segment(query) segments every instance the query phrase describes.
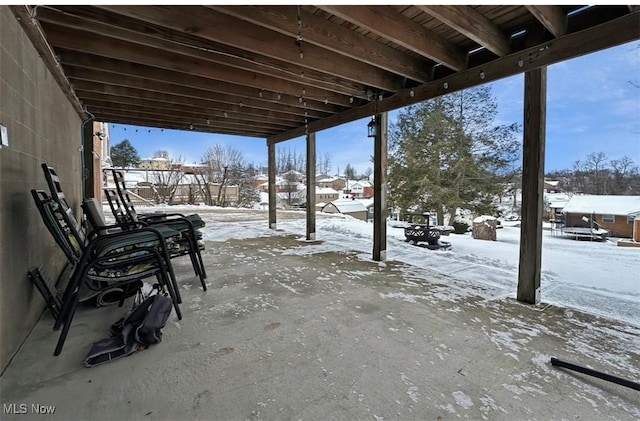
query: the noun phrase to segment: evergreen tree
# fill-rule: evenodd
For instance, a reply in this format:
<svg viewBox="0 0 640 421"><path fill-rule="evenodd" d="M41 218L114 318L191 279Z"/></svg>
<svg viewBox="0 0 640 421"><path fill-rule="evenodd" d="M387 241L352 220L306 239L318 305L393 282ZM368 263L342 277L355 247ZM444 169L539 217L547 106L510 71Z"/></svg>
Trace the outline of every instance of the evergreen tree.
<svg viewBox="0 0 640 421"><path fill-rule="evenodd" d="M136 167L140 162L140 158L136 149L130 142L128 139L124 139L123 141L111 147L110 153L112 161L114 167L124 168L129 167Z"/></svg>
<svg viewBox="0 0 640 421"><path fill-rule="evenodd" d="M411 106L400 112L397 122L390 130L389 189L389 201L392 206L397 206L404 210L436 211L439 223L444 223L444 216L447 212L453 219L457 208L470 209L479 213L490 213L495 210L494 198L502 193L513 163L517 157L520 145L515 136L518 131L517 125L493 125L498 106L488 87L483 86L441 97Z"/></svg>

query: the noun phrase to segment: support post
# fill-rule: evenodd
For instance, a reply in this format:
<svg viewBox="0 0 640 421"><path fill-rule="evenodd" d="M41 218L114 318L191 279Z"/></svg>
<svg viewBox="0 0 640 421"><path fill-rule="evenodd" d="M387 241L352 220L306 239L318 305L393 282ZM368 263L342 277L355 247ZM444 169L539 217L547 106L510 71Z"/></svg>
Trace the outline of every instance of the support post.
<svg viewBox="0 0 640 421"><path fill-rule="evenodd" d="M316 145L316 132L307 134L306 143L307 152L306 185L306 239L311 241L316 239L316 215L315 211L316 199Z"/></svg>
<svg viewBox="0 0 640 421"><path fill-rule="evenodd" d="M374 202L373 233L373 261L382 261L386 260L386 233L387 171L388 141L388 115L386 111L375 116L376 126L376 136L374 139Z"/></svg>
<svg viewBox="0 0 640 421"><path fill-rule="evenodd" d="M268 206L269 212L269 229L276 229L276 192L276 153L275 149L276 147L275 143L268 143L268 190L269 202Z"/></svg>
<svg viewBox="0 0 640 421"><path fill-rule="evenodd" d="M525 72L524 96L524 134L522 188L521 234L520 243L519 270L517 297L518 301L533 304L539 303L541 298L540 288L542 242L542 227L545 147L547 66Z"/></svg>

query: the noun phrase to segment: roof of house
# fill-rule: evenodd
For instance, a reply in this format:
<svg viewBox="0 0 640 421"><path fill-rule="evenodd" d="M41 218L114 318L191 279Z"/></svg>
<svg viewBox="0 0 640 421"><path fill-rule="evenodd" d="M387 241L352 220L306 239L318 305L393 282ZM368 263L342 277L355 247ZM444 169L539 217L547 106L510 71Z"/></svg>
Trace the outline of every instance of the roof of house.
<svg viewBox="0 0 640 421"><path fill-rule="evenodd" d="M324 206L334 205L339 212L345 214L345 213L362 212L366 212L367 210L366 208L360 201L347 199L347 200L342 199L340 200L336 200L329 203Z"/></svg>
<svg viewBox="0 0 640 421"><path fill-rule="evenodd" d="M574 195L569 201L563 209L563 213L581 213L590 214L592 213L614 215L629 215L640 211L640 196L595 195Z"/></svg>

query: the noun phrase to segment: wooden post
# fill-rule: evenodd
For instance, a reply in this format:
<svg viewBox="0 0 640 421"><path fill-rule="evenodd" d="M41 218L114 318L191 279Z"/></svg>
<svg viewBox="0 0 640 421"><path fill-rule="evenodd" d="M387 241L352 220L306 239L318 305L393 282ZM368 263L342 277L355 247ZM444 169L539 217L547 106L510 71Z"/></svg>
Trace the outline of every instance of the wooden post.
<svg viewBox="0 0 640 421"><path fill-rule="evenodd" d="M543 204L546 107L547 67L541 67L525 73L523 170L522 183L521 235L520 242L519 272L517 294L518 301L533 304L539 303L541 298L540 291L541 260L542 248L542 226Z"/></svg>
<svg viewBox="0 0 640 421"><path fill-rule="evenodd" d="M268 143L268 187L269 203L268 207L269 211L269 229L277 229L276 220L276 206L277 202L276 193L276 160L275 143Z"/></svg>
<svg viewBox="0 0 640 421"><path fill-rule="evenodd" d="M376 115L376 136L374 140L374 202L373 235L373 261L382 261L386 260L386 211L387 175L388 133L388 114L385 112Z"/></svg>
<svg viewBox="0 0 640 421"><path fill-rule="evenodd" d="M306 180L306 240L316 240L316 212L315 214L316 196L315 182L316 176L316 133L314 132L307 135L307 157Z"/></svg>

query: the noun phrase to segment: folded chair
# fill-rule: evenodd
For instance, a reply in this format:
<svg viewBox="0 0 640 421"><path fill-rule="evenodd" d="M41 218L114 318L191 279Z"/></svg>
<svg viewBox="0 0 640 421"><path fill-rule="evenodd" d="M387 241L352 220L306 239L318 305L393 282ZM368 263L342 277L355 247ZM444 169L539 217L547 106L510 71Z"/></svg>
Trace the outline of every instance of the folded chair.
<svg viewBox="0 0 640 421"><path fill-rule="evenodd" d="M126 218L127 223L144 222L151 224L161 223L181 232L188 238L195 252L200 277L203 288L206 291L205 279L207 275L201 255L201 251L204 247L204 243L198 241L202 235L198 229L205 227L205 222L196 214L186 216L180 213L168 213L138 214L136 211L126 186L123 172L118 170L112 169L113 178L116 186L116 189L121 206L114 206L109 202L115 218ZM116 215L116 207L123 210L120 215ZM114 196L106 192L108 201ZM194 270L198 270L195 264L194 265Z"/></svg>
<svg viewBox="0 0 640 421"><path fill-rule="evenodd" d="M170 259L165 238L170 238L171 234L168 228L163 228L163 234L157 229L148 227L124 232L93 236L91 239L85 237L77 221L71 213L67 213L59 202L40 190L30 190L45 225L64 253L72 267L70 277L61 300L61 307L54 326L55 330L63 327L54 352L56 356L61 352L81 296L85 290L102 291L118 287L126 289L132 285L138 288L142 279L155 276L162 290L166 290L171 297L176 314L180 320L182 316L177 300L175 290L175 279L172 274ZM177 231L174 236L179 237Z"/></svg>

